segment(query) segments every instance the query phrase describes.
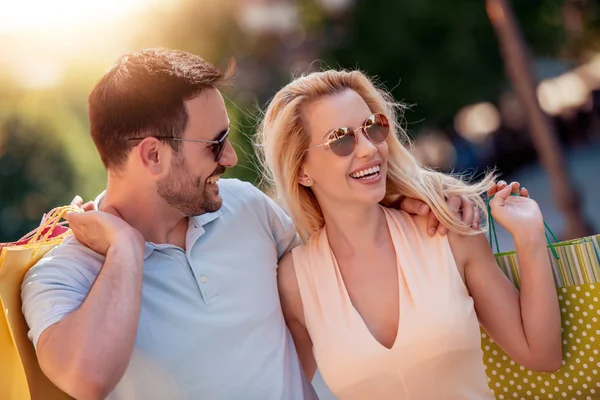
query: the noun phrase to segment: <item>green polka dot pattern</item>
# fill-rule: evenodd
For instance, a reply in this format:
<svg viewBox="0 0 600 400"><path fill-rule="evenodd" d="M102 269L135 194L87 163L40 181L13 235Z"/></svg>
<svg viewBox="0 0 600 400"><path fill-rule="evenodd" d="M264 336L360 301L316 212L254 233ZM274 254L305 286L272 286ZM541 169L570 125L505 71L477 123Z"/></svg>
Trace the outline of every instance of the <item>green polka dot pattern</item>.
<svg viewBox="0 0 600 400"><path fill-rule="evenodd" d="M483 357L490 388L494 393L496 399L543 400L549 399L590 400L600 399L600 282L599 251L598 242L600 235L554 245L558 255L558 259L550 254L561 310L563 347L563 365L559 371L551 373L535 372L521 366L507 356L482 328L482 343ZM496 255L501 270L519 287L518 264L515 252Z"/></svg>

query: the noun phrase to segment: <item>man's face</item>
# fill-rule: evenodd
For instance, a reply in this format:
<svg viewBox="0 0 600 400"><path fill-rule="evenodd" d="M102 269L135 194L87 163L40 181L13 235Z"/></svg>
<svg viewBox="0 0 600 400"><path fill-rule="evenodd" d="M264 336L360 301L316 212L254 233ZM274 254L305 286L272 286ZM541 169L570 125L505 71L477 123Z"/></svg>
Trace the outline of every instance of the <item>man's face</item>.
<svg viewBox="0 0 600 400"><path fill-rule="evenodd" d="M168 176L157 182L157 193L170 205L189 217L219 210L222 205L222 199L219 194L218 180L227 168L233 167L237 162L237 156L231 144L226 139L219 161L216 161L215 145L199 142L192 142L196 140L219 140L229 128L229 122L223 97L217 89L211 88L203 90L198 96L184 102L188 117L188 121L180 145L178 153L174 154Z"/></svg>

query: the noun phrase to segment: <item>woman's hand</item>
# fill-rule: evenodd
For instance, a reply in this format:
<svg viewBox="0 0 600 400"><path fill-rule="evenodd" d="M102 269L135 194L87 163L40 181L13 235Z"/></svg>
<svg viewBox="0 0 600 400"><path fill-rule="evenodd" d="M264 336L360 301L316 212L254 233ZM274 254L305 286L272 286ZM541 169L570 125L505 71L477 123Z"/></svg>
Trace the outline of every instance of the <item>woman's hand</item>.
<svg viewBox="0 0 600 400"><path fill-rule="evenodd" d="M540 238L544 239L543 230L544 230L543 217L538 205L535 201L530 198L527 189L521 188L519 182L513 182L508 186L505 181L501 181L488 190L488 197L494 196L490 203L492 217L506 229L515 239L525 237L531 238L541 234Z"/></svg>

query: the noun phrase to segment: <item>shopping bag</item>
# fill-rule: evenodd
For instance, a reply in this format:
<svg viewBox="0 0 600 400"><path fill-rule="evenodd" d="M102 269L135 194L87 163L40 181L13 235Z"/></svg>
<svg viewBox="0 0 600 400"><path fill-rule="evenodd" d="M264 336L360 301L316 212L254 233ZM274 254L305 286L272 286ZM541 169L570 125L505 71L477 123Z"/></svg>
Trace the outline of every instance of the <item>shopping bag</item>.
<svg viewBox="0 0 600 400"><path fill-rule="evenodd" d="M60 222L61 218L67 211L79 211L71 207L60 207L45 215L39 228L27 235L17 242L0 245L0 303L3 312L0 319L0 399L7 400L61 400L71 398L53 385L40 369L33 346L27 335L28 328L21 311L21 284L25 274L43 255L61 242L70 232Z"/></svg>
<svg viewBox="0 0 600 400"><path fill-rule="evenodd" d="M558 242L546 225L546 236L549 242L548 251L556 284L561 312L563 348L563 362L559 371L547 373L532 371L516 363L482 330L482 343L483 357L490 388L498 400L510 399L543 400L549 399L588 400L600 399L600 235L592 236L568 241ZM518 288L520 284L518 260L515 251L494 254L499 266L505 274ZM488 223L490 230L490 241L498 248L493 219L490 212Z"/></svg>

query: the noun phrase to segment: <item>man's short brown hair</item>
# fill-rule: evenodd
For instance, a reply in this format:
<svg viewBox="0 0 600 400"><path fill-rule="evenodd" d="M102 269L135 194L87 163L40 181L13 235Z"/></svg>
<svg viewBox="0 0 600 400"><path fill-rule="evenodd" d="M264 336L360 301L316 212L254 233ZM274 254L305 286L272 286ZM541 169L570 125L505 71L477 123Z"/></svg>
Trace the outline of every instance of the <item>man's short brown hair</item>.
<svg viewBox="0 0 600 400"><path fill-rule="evenodd" d="M91 135L104 165L108 169L120 169L126 161L131 147L131 138L140 138L151 136L181 137L185 129L188 116L183 102L196 96L204 89L215 86L228 78L229 72L225 75L214 66L196 55L183 51L160 48L153 48L122 56L95 86L88 99L90 128ZM170 144L176 152L179 142L170 140Z"/></svg>

